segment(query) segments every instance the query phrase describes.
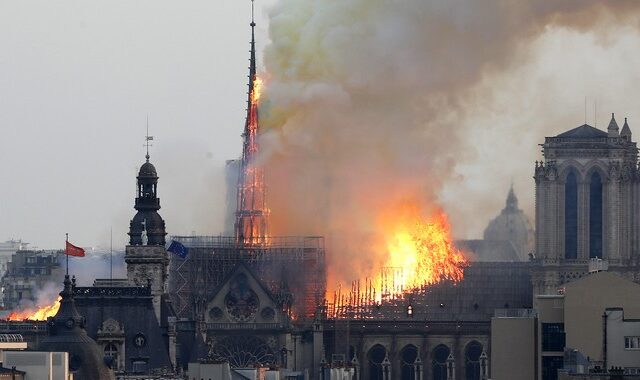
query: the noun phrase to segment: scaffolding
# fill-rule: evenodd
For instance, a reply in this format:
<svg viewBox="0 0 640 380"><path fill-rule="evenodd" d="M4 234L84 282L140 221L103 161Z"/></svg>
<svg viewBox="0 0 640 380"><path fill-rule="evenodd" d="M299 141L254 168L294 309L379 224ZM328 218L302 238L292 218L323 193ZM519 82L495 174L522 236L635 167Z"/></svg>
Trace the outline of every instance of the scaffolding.
<svg viewBox="0 0 640 380"><path fill-rule="evenodd" d="M172 254L169 271L169 292L178 317L195 320L203 320L207 302L215 295L214 293L234 267L241 261L247 264L267 287L276 298L291 296L293 302L291 310L294 318L312 318L318 306L323 305L326 286L324 237L269 237L267 246L249 246L239 243L235 237L221 236L175 236L171 238L180 242L190 250L185 259Z"/></svg>
<svg viewBox="0 0 640 380"><path fill-rule="evenodd" d="M445 280L435 284L406 289L401 286L402 274L394 267L383 268L381 274L381 283L375 285L372 280L354 281L349 288L340 287L329 297L321 309L324 318L337 321L344 320L402 320L445 321L460 320L469 321L488 320L493 316L494 310L504 308L530 308L532 290L529 262L476 262L464 268L464 277L459 281Z"/></svg>

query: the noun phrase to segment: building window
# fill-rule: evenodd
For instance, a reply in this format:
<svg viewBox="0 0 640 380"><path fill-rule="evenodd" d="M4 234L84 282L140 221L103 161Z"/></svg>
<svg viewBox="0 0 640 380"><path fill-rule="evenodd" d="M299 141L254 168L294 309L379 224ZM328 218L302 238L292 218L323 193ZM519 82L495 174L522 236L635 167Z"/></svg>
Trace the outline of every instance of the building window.
<svg viewBox="0 0 640 380"><path fill-rule="evenodd" d="M483 347L480 343L476 341L472 341L466 346L465 353L465 360L466 380L480 380L480 357L483 351Z"/></svg>
<svg viewBox="0 0 640 380"><path fill-rule="evenodd" d="M386 349L381 345L377 344L370 349L368 354L369 364L369 378L372 380L383 380L383 373L382 364L386 356Z"/></svg>
<svg viewBox="0 0 640 380"><path fill-rule="evenodd" d="M564 358L561 356L552 356L550 357L546 356L542 358L542 380L558 380L558 369L562 369L564 364Z"/></svg>
<svg viewBox="0 0 640 380"><path fill-rule="evenodd" d="M563 352L565 347L565 340L564 323L542 323L542 350L548 352Z"/></svg>
<svg viewBox="0 0 640 380"><path fill-rule="evenodd" d="M577 210L577 181L575 173L572 170L567 177L565 185L565 259L577 259L577 224L578 219Z"/></svg>
<svg viewBox="0 0 640 380"><path fill-rule="evenodd" d="M589 228L589 254L590 258L603 258L603 215L602 202L603 198L602 193L602 183L601 176L596 172L591 176L590 185L590 189Z"/></svg>
<svg viewBox="0 0 640 380"><path fill-rule="evenodd" d="M636 336L628 336L626 337L625 338L625 349L630 350L640 350L640 337Z"/></svg>
<svg viewBox="0 0 640 380"><path fill-rule="evenodd" d="M115 370L119 369L118 368L118 350L116 346L112 343L110 343L106 345L104 349L105 357L110 358L108 359L112 362L111 363L110 367Z"/></svg>
<svg viewBox="0 0 640 380"><path fill-rule="evenodd" d="M432 380L447 380L447 369L446 362L448 357L450 353L450 349L446 346L440 343L433 351L432 356L433 357L432 364Z"/></svg>
<svg viewBox="0 0 640 380"><path fill-rule="evenodd" d="M415 363L418 356L418 352L416 347L412 345L407 345L402 349L401 354L402 365L401 370L401 380L414 380L418 378L416 372Z"/></svg>

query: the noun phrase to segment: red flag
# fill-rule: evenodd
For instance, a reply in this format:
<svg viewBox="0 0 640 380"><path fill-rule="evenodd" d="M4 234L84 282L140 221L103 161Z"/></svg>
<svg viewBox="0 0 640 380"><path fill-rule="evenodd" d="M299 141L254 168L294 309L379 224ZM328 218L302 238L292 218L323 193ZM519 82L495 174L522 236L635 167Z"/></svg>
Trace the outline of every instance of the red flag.
<svg viewBox="0 0 640 380"><path fill-rule="evenodd" d="M65 254L70 256L83 257L85 256L85 250L72 244L67 241L66 244Z"/></svg>

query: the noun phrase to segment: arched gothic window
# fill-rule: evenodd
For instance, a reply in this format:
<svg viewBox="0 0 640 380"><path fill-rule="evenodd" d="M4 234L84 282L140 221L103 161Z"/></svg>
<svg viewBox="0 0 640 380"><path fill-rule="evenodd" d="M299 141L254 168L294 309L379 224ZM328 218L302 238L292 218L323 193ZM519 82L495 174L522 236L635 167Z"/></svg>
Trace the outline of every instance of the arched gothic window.
<svg viewBox="0 0 640 380"><path fill-rule="evenodd" d="M369 370L369 378L372 380L383 380L383 374L382 363L386 356L386 350L383 345L377 344L372 347L368 352Z"/></svg>
<svg viewBox="0 0 640 380"><path fill-rule="evenodd" d="M441 345L436 346L432 354L432 380L447 380L447 374L446 361L450 353L450 349L444 344L439 344Z"/></svg>
<svg viewBox="0 0 640 380"><path fill-rule="evenodd" d="M480 366L480 357L482 353L483 349L482 345L478 341L473 341L468 343L465 349L465 366L466 380L480 380L481 371Z"/></svg>
<svg viewBox="0 0 640 380"><path fill-rule="evenodd" d="M418 356L418 352L416 347L412 345L407 345L402 349L401 354L402 365L401 370L401 380L413 380L417 379L415 368L415 362Z"/></svg>
<svg viewBox="0 0 640 380"><path fill-rule="evenodd" d="M589 258L596 258L594 257L603 258L603 209L602 205L603 201L602 180L600 175L598 172L594 172L590 179L589 214Z"/></svg>
<svg viewBox="0 0 640 380"><path fill-rule="evenodd" d="M566 178L565 189L565 221L564 225L565 229L565 259L577 259L577 227L578 223L577 206L577 179L575 174L572 170Z"/></svg>

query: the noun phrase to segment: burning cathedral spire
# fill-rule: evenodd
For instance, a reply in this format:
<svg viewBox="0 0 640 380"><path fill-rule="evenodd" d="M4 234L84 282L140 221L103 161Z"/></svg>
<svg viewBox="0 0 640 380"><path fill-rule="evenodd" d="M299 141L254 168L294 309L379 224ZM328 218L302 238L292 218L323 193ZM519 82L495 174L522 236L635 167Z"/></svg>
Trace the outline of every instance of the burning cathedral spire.
<svg viewBox="0 0 640 380"><path fill-rule="evenodd" d="M238 243L247 246L258 246L266 244L268 236L268 222L269 210L266 205L266 191L263 168L256 164L256 160L259 150L258 136L259 132L259 116L258 107L260 98L261 82L256 73L255 32L255 22L253 13L253 0L252 1L252 20L250 24L252 32L250 57L247 113L243 138L243 150L238 178L235 229L235 236Z"/></svg>

